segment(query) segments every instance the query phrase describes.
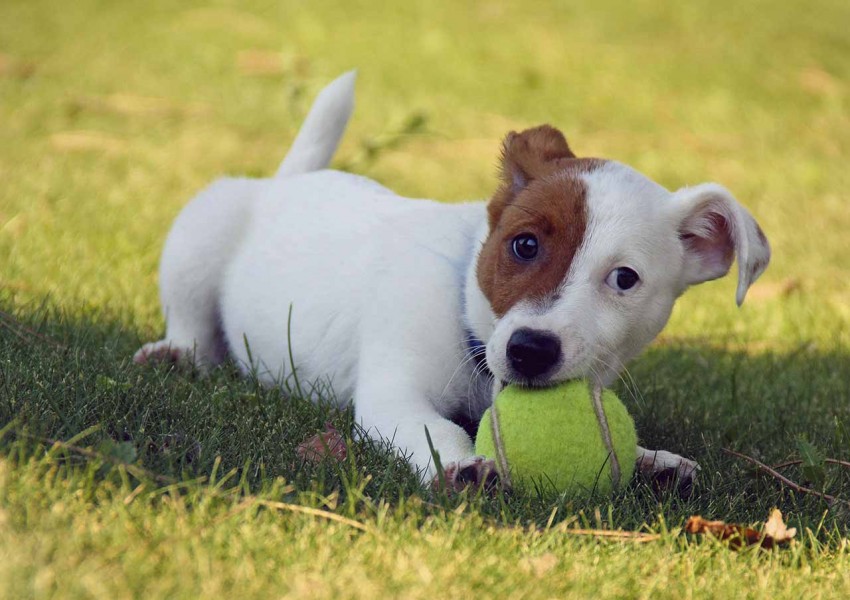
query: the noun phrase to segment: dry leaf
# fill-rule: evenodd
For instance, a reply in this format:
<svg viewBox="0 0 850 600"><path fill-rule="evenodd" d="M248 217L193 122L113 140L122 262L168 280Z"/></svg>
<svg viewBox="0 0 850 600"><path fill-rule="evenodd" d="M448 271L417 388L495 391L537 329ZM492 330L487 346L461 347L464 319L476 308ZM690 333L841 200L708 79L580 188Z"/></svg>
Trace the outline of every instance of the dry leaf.
<svg viewBox="0 0 850 600"><path fill-rule="evenodd" d="M780 510L774 507L763 529L763 534L767 537L771 538L776 544L781 544L786 542L793 538L796 534L796 528L788 528L785 524Z"/></svg>
<svg viewBox="0 0 850 600"><path fill-rule="evenodd" d="M685 531L694 534L710 534L722 540L728 540L731 548L739 548L743 545L752 545L759 542L761 537L758 531L740 525L732 524L728 524L723 521L709 521L704 519L700 516L692 516L688 520L685 526Z"/></svg>
<svg viewBox="0 0 850 600"><path fill-rule="evenodd" d="M693 516L689 518L685 526L685 531L694 534L709 534L722 540L728 541L730 548L737 549L743 546L757 545L763 548L769 549L776 545L783 545L795 536L797 528L786 528L780 511L774 508L761 531L737 524L728 524L723 521L709 521L699 516Z"/></svg>
<svg viewBox="0 0 850 600"><path fill-rule="evenodd" d="M331 458L342 462L347 456L347 447L343 435L331 423L326 423L325 427L325 431L315 434L300 444L296 449L296 454L300 459L313 464L320 462L326 458Z"/></svg>

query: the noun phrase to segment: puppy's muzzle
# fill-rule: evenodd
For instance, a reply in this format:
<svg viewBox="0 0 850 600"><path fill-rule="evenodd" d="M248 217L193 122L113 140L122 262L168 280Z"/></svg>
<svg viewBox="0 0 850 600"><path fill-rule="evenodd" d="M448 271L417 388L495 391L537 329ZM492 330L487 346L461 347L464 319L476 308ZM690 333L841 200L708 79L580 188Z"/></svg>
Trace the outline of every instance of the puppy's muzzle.
<svg viewBox="0 0 850 600"><path fill-rule="evenodd" d="M508 363L512 371L518 376L527 380L532 380L552 370L559 362L561 358L561 346L559 338L550 332L526 328L522 328L515 331L509 339L506 350Z"/></svg>

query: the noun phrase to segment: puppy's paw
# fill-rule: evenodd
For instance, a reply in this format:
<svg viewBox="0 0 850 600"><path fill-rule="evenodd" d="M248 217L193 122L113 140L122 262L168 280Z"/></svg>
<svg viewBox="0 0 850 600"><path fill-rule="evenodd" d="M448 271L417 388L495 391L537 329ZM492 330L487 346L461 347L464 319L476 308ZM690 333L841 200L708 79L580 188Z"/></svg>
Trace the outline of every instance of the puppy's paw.
<svg viewBox="0 0 850 600"><path fill-rule="evenodd" d="M692 494L700 467L696 462L666 451L654 451L640 448L636 464L637 470L650 481L656 492L663 492L675 489L681 498L688 498Z"/></svg>
<svg viewBox="0 0 850 600"><path fill-rule="evenodd" d="M459 492L466 488L481 489L487 492L492 492L503 486L494 461L481 456L475 456L451 463L444 467L443 478L438 475L432 480L432 488L440 490L444 489L449 492Z"/></svg>
<svg viewBox="0 0 850 600"><path fill-rule="evenodd" d="M179 364L183 363L192 364L193 349L181 347L168 340L160 340L160 341L148 343L142 346L133 356L133 362L140 365L144 365L160 363L173 364Z"/></svg>

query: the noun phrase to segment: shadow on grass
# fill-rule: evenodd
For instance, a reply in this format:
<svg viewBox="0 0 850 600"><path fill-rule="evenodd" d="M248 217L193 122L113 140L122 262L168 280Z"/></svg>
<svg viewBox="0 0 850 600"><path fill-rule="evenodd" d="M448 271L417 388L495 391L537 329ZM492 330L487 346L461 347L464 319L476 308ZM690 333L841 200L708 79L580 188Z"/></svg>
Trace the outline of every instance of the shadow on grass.
<svg viewBox="0 0 850 600"><path fill-rule="evenodd" d="M362 497L394 503L417 495L438 511L466 502L502 522L545 524L555 511L555 522L577 514L584 525L635 528L661 520L678 526L690 514L748 522L762 520L773 505L781 508L795 525L818 531L848 531L848 512L837 504L830 507L819 497L795 493L722 451L725 446L773 465L808 453L807 464L783 468L783 473L798 482L807 482L834 495L850 499L850 471L822 464L822 457L850 459L850 352L820 351L810 345L789 353L766 352L755 355L690 340L655 346L634 364L617 389L635 419L642 445L672 451L697 459L702 467L699 485L691 498L683 501L672 494L656 496L647 485L636 480L614 498L565 497L549 493L516 492L491 498L465 496L451 499L435 497L388 448L359 441L352 412L332 410L329 391L320 389L315 402L240 377L233 366L214 370L207 378L166 367L140 369L130 358L142 341L122 316L70 316L47 306L10 316L8 309L0 324L0 424L14 424L0 444L7 456L21 439L15 432L65 441L92 427L96 428L76 443L117 455L158 474L187 479L232 471L247 489L257 490L276 478L284 478L298 490L326 498L335 493L342 501L355 490ZM306 464L296 456L296 447L329 421L349 437L349 455L344 463Z"/></svg>

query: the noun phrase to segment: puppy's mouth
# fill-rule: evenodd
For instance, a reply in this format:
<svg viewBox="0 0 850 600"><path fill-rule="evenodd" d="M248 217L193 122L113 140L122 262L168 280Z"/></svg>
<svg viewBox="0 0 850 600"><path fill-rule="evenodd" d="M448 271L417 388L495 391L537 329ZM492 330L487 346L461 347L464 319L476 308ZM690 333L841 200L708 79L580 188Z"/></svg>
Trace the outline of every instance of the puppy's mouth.
<svg viewBox="0 0 850 600"><path fill-rule="evenodd" d="M592 372L579 365L566 363L562 360L556 363L542 373L530 375L521 373L509 366L506 373L500 375L499 380L503 386L511 385L529 388L545 388L559 385L568 381L590 377Z"/></svg>
<svg viewBox="0 0 850 600"><path fill-rule="evenodd" d="M545 376L527 377L516 375L512 375L506 379L502 379L501 383L503 387L510 385L529 388L542 388L554 386L562 383L562 379L551 376Z"/></svg>

